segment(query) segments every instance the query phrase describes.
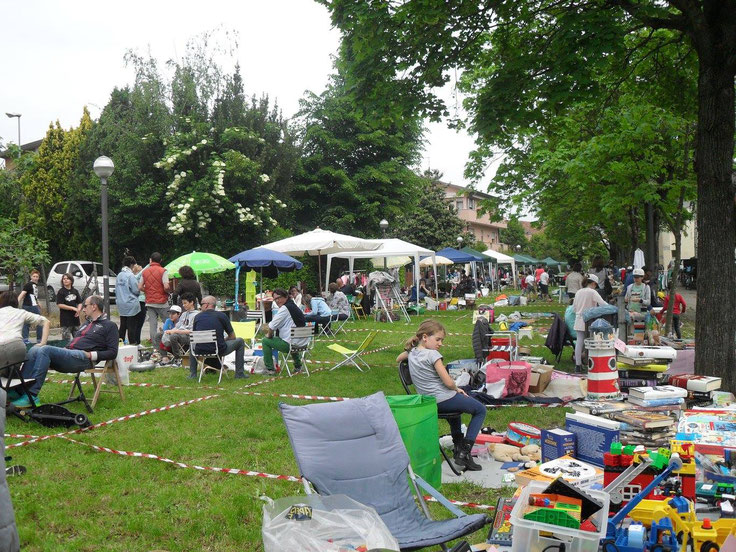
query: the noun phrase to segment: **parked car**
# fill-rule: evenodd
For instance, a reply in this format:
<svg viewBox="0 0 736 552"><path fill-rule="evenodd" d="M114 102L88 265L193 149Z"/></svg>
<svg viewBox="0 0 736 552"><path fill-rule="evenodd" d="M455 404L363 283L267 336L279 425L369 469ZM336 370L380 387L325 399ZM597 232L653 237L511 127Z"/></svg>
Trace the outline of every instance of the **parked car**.
<svg viewBox="0 0 736 552"><path fill-rule="evenodd" d="M49 272L47 279L46 286L50 301L55 301L58 290L62 287L61 280L64 273L70 273L74 278L74 287L83 295L85 295L85 287L89 291L88 295L93 294L103 295L103 273L102 264L89 261L64 261L56 263ZM109 269L109 294L112 302L115 302L115 291L116 273Z"/></svg>

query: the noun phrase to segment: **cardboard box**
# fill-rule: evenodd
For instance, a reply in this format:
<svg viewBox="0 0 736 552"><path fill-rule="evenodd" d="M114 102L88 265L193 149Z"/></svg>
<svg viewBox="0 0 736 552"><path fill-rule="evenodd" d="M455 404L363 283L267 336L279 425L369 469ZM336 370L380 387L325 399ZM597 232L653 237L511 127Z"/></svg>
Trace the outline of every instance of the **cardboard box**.
<svg viewBox="0 0 736 552"><path fill-rule="evenodd" d="M548 386L551 380L554 367L550 365L545 365L537 364L532 366L532 370L530 376L530 382L529 393L542 393Z"/></svg>

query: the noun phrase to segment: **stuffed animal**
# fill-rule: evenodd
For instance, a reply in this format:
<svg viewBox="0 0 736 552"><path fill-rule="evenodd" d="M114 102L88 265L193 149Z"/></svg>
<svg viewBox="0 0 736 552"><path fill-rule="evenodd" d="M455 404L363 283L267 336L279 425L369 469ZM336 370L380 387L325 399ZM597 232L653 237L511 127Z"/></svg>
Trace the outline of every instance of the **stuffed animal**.
<svg viewBox="0 0 736 552"><path fill-rule="evenodd" d="M522 455L519 447L512 445L501 443L489 443L488 448L496 461L503 462L513 462L511 461L525 462L531 460L530 457Z"/></svg>
<svg viewBox="0 0 736 552"><path fill-rule="evenodd" d="M541 461L541 449L539 445L534 444L530 444L525 446L526 447L521 448L521 454L530 458L530 460L537 462Z"/></svg>

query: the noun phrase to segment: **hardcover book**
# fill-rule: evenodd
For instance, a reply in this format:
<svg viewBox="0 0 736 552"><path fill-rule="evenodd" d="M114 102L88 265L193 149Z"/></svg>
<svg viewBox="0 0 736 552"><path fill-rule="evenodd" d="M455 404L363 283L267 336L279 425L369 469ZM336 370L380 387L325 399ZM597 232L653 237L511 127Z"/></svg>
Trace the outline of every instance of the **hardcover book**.
<svg viewBox="0 0 736 552"><path fill-rule="evenodd" d="M681 375L672 375L669 380L670 385L680 387L690 391L702 393L719 390L721 386L721 378L710 376L699 376L691 374L685 374Z"/></svg>
<svg viewBox="0 0 736 552"><path fill-rule="evenodd" d="M670 385L660 385L662 386L648 387L635 387L629 389L629 396L644 400L678 398L683 398L687 396L687 390L682 388Z"/></svg>

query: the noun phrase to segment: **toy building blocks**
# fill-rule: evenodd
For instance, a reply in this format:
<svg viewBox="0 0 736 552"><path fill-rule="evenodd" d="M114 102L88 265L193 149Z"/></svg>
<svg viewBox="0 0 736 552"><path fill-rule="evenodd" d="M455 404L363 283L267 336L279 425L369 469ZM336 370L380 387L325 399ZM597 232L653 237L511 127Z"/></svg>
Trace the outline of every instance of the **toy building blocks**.
<svg viewBox="0 0 736 552"><path fill-rule="evenodd" d="M531 494L529 498L529 504L523 514L523 518L529 520L576 529L580 528L581 522L582 501L580 499L554 494L541 493L539 494Z"/></svg>

